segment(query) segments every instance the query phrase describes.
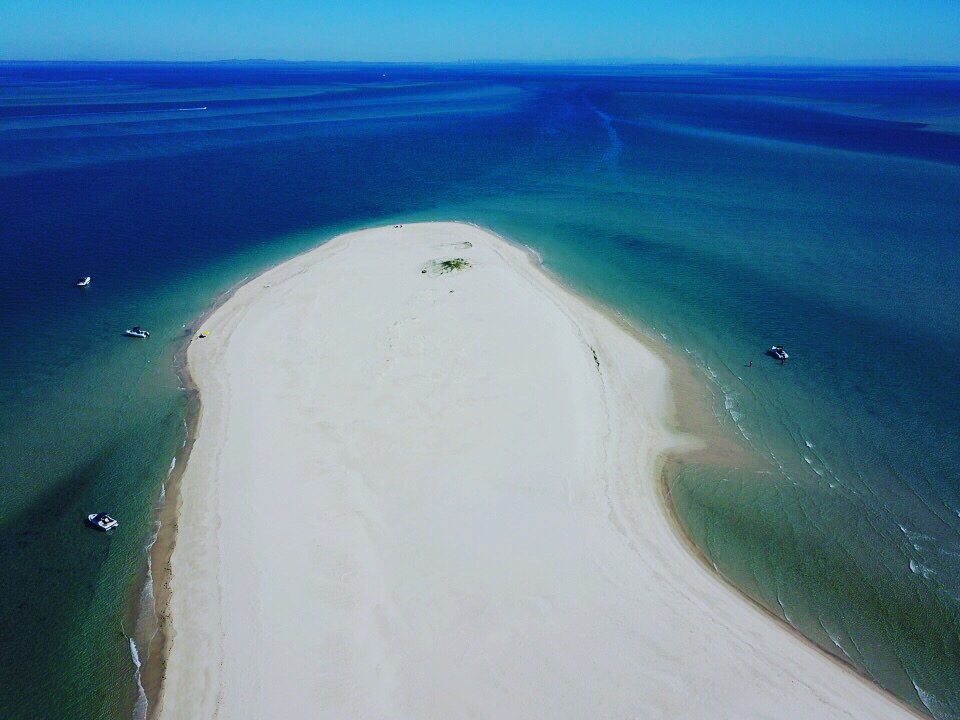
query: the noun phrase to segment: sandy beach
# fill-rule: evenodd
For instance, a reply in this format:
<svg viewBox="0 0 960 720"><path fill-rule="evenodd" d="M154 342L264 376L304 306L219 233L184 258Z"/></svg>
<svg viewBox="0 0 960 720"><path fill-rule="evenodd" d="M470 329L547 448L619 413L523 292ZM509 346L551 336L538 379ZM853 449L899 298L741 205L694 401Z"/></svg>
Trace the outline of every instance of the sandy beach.
<svg viewBox="0 0 960 720"><path fill-rule="evenodd" d="M202 324L209 337L191 342L187 361L202 398L197 438L180 483L178 534L172 561L169 648L159 714L165 720L288 718L861 718L911 717L913 713L752 606L693 556L664 508L657 479L658 459L687 442L672 432L668 371L663 361L617 323L550 279L524 251L476 227L451 222L378 228L344 235L274 268L243 286Z"/></svg>

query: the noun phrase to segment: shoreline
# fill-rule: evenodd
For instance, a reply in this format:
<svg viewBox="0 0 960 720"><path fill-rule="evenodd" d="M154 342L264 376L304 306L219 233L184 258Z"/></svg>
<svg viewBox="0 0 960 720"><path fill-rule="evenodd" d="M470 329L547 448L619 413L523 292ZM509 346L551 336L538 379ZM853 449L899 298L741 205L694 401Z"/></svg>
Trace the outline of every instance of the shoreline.
<svg viewBox="0 0 960 720"><path fill-rule="evenodd" d="M476 223L463 223L494 235L504 242L527 252L540 271L552 281L622 328L661 360L668 367L669 399L672 412L670 426L674 431L693 440L695 446L666 450L657 457L656 475L663 512L672 525L677 536L686 546L691 556L726 587L763 615L774 621L808 646L835 664L839 671L853 675L868 687L885 695L913 717L920 719L930 717L884 687L840 656L819 645L770 608L735 584L712 563L707 555L687 534L673 504L670 479L676 471L671 468L684 462L698 462L721 467L740 468L755 461L740 444L723 433L716 419L707 408L708 400L693 367L654 332L645 330L599 299L582 292L548 269L539 253L527 245L518 243Z"/></svg>
<svg viewBox="0 0 960 720"><path fill-rule="evenodd" d="M163 709L167 663L173 639L171 605L173 596L170 585L173 576L171 561L175 553L182 500L181 487L197 437L203 410L203 401L191 371L187 353L197 341L196 334L201 326L240 291L275 269L285 266L321 249L345 235L327 239L315 248L274 264L256 274L245 278L219 297L209 309L188 326L187 342L176 354L181 381L187 394L186 437L183 448L176 456L176 467L165 484L166 500L160 514L161 526L151 552L153 561L155 602L158 626L141 673L142 684L149 700L147 717L156 718ZM676 447L667 447L655 455L653 470L662 512L672 525L676 536L686 547L689 554L723 586L732 590L756 610L796 637L848 674L867 684L870 691L880 693L917 717L924 717L913 708L878 686L851 666L812 642L770 610L741 591L718 572L686 534L674 512L669 496L668 471L671 460L683 456L691 458L709 455L713 447L709 440L694 448L688 445L683 452ZM669 348L596 299L584 295L569 286L544 267L542 260L533 250L471 223L456 223L494 237L509 246L526 254L531 265L550 282L582 302L627 333L668 367L667 404L671 411L665 418L673 434L685 425L676 397L677 369L689 376L683 379L693 388L696 380L690 368L671 354ZM372 227L344 234L355 235L383 229ZM704 406L696 411L709 414Z"/></svg>
<svg viewBox="0 0 960 720"><path fill-rule="evenodd" d="M239 289L292 258L287 258L273 263L254 273L246 276L218 295L207 309L185 326L185 332L174 354L174 368L185 396L186 407L184 415L185 430L183 443L173 458L175 465L162 484L164 501L157 514L159 525L156 537L148 552L151 560L154 605L157 627L146 648L146 658L140 667L140 682L147 700L146 720L155 720L162 703L163 684L171 641L170 584L172 577L171 559L176 547L180 502L180 483L187 467L192 448L196 440L202 406L202 397L190 371L187 354L190 344L196 340L198 328L233 296ZM135 595L139 600L146 577L137 584L138 589ZM133 612L135 618L142 609L136 602Z"/></svg>

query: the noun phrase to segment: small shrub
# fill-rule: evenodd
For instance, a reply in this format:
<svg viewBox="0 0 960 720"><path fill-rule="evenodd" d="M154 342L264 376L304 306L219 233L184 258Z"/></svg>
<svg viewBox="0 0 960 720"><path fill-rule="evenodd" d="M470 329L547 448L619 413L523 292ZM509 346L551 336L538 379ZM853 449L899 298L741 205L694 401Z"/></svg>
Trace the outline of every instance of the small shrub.
<svg viewBox="0 0 960 720"><path fill-rule="evenodd" d="M455 258L453 259L444 260L439 263L440 271L443 272L450 272L462 270L470 267L470 263L466 259L460 258Z"/></svg>

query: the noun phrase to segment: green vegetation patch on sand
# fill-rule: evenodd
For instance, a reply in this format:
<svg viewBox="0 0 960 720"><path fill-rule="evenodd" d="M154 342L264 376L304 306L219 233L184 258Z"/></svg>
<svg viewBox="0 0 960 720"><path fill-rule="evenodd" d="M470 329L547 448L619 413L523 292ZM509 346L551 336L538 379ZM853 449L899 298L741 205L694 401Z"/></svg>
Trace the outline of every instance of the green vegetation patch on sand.
<svg viewBox="0 0 960 720"><path fill-rule="evenodd" d="M467 260L463 258L453 258L441 260L433 260L428 263L422 268L421 273L427 274L435 276L464 270L471 267L471 263Z"/></svg>

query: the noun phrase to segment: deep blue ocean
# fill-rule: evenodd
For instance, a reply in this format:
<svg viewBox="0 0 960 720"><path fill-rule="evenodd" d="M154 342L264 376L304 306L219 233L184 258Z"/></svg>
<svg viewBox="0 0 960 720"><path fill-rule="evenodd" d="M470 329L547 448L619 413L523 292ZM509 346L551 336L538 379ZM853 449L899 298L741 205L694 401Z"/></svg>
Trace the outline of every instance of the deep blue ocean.
<svg viewBox="0 0 960 720"><path fill-rule="evenodd" d="M810 639L935 718L960 718L960 72L949 68L467 67L282 64L6 64L0 64L0 679L0 718L132 718L145 712L138 671L153 627L148 557L170 464L184 442L187 400L174 363L193 322L220 294L252 273L348 229L397 221L455 219L479 223L540 252L549 271L612 308L667 351L686 381L676 392L681 414L711 439L711 450L669 462L665 482L679 521L718 572ZM120 529L105 537L84 528L85 514L101 509L120 517ZM792 359L782 367L762 354L773 342L785 345ZM120 336L135 323L152 331L144 343ZM89 289L72 287L83 274L94 277Z"/></svg>

